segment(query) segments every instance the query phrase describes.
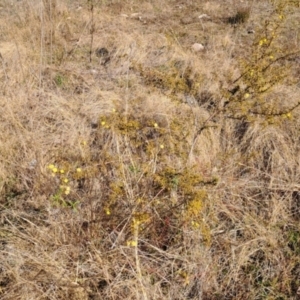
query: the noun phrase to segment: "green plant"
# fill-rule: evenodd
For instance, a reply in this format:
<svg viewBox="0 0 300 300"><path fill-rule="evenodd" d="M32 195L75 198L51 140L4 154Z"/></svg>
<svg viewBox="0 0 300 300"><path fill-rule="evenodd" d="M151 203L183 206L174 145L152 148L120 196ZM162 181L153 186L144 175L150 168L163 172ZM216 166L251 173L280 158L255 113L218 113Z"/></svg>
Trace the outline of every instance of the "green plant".
<svg viewBox="0 0 300 300"><path fill-rule="evenodd" d="M54 81L57 86L59 87L63 87L65 84L66 80L64 76L60 74L56 74L55 78L54 76Z"/></svg>
<svg viewBox="0 0 300 300"><path fill-rule="evenodd" d="M51 173L51 175L54 179L53 181L55 192L51 197L51 199L55 205L65 207L69 207L76 211L80 201L70 198L71 190L70 181L79 180L82 172L81 168L77 168L72 172L66 164L64 168L60 168L51 163L48 168Z"/></svg>

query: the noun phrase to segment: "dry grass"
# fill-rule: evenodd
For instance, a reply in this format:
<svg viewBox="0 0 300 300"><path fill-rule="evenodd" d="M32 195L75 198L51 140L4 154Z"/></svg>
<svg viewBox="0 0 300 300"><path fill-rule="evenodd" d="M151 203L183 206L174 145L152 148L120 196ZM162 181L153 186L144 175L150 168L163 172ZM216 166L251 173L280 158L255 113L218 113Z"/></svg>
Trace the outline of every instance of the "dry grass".
<svg viewBox="0 0 300 300"><path fill-rule="evenodd" d="M274 74L265 74L275 85L261 97L253 82L249 91L260 99L245 101L242 92L228 94L235 86L233 82L243 73L243 66L255 57L257 46L264 33L265 19L272 18L272 1L249 2L237 1L79 1L32 0L6 1L0 6L0 247L0 299L7 299L224 299L298 299L300 292L300 233L299 220L300 198L300 111L296 105L299 101L299 52L274 65L274 70L283 70L286 76L280 82ZM273 55L299 51L299 28L292 23L299 18L299 6L285 0L289 10L285 25L276 30L279 36ZM202 43L205 47L204 52L192 52L192 43ZM106 47L108 54L96 56L95 51ZM239 82L239 88L245 89L247 79ZM210 16L199 19L201 13ZM249 28L257 33L248 34Z"/></svg>

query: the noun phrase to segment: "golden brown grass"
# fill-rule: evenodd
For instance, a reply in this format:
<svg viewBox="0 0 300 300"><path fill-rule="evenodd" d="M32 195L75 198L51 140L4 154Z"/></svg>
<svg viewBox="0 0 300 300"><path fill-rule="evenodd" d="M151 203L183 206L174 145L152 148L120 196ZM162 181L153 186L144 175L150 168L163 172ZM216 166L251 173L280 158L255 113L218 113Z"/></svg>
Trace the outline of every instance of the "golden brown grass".
<svg viewBox="0 0 300 300"><path fill-rule="evenodd" d="M299 7L292 1L260 1L247 4L237 1L92 1L23 0L14 2L4 0L0 12L0 242L0 299L136 299L298 299L300 284L300 238L299 217L300 199L299 78L299 29L293 22L299 18ZM278 37L270 46L262 39L268 34L265 23L268 18ZM252 69L260 74L260 66L274 56L275 63L260 77L251 78ZM110 60L95 56L95 49L107 48ZM191 50L192 43L203 43L205 51L196 53ZM273 84L269 91L260 92L267 80ZM286 7L275 12L273 7L283 2ZM254 28L255 34L247 34L248 27ZM206 13L210 18L197 18Z"/></svg>

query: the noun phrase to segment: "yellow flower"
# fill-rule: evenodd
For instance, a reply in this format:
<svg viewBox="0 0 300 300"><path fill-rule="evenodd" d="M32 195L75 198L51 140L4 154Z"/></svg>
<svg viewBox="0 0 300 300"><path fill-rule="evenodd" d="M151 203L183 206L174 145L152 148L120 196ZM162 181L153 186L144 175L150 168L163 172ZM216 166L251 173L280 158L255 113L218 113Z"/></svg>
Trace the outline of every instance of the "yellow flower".
<svg viewBox="0 0 300 300"><path fill-rule="evenodd" d="M53 166L52 171L53 173L57 173L58 172L58 168L54 167Z"/></svg>
<svg viewBox="0 0 300 300"><path fill-rule="evenodd" d="M247 92L244 96L245 99L249 98L250 96L249 92L248 94Z"/></svg>
<svg viewBox="0 0 300 300"><path fill-rule="evenodd" d="M61 174L64 174L65 172L62 168L60 171Z"/></svg>
<svg viewBox="0 0 300 300"><path fill-rule="evenodd" d="M81 173L82 171L82 169L81 168L77 168L76 171L77 173Z"/></svg>
<svg viewBox="0 0 300 300"><path fill-rule="evenodd" d="M259 41L259 45L261 46L267 43L267 40L268 39L264 38Z"/></svg>
<svg viewBox="0 0 300 300"><path fill-rule="evenodd" d="M164 145L162 143L160 146L161 149L164 149Z"/></svg>
<svg viewBox="0 0 300 300"><path fill-rule="evenodd" d="M110 208L105 208L105 213L108 215L112 214L110 213L112 212L108 209Z"/></svg>
<svg viewBox="0 0 300 300"><path fill-rule="evenodd" d="M191 222L193 227L195 228L199 228L200 224L197 222L193 221Z"/></svg>
<svg viewBox="0 0 300 300"><path fill-rule="evenodd" d="M70 194L70 188L71 187L67 186L64 193L67 195Z"/></svg>
<svg viewBox="0 0 300 300"><path fill-rule="evenodd" d="M154 127L157 128L158 126L158 124L156 123L154 123Z"/></svg>
<svg viewBox="0 0 300 300"><path fill-rule="evenodd" d="M134 218L133 219L133 225L135 226L139 226L141 222L141 221Z"/></svg>
<svg viewBox="0 0 300 300"><path fill-rule="evenodd" d="M88 144L86 143L88 142L84 141L83 140L82 145L86 146Z"/></svg>
<svg viewBox="0 0 300 300"><path fill-rule="evenodd" d="M136 247L137 245L137 241L127 241L127 246Z"/></svg>
<svg viewBox="0 0 300 300"><path fill-rule="evenodd" d="M104 121L102 121L101 124L103 126L107 123Z"/></svg>
<svg viewBox="0 0 300 300"><path fill-rule="evenodd" d="M286 119L291 119L292 117L292 113L290 112L287 113L282 115L283 118Z"/></svg>
<svg viewBox="0 0 300 300"><path fill-rule="evenodd" d="M64 183L68 183L69 180L66 178L64 178L63 181Z"/></svg>
<svg viewBox="0 0 300 300"><path fill-rule="evenodd" d="M49 167L48 168L51 170L52 170L56 167L52 164L51 164L47 166Z"/></svg>
<svg viewBox="0 0 300 300"><path fill-rule="evenodd" d="M275 56L271 55L268 57L273 60L275 58L273 57Z"/></svg>

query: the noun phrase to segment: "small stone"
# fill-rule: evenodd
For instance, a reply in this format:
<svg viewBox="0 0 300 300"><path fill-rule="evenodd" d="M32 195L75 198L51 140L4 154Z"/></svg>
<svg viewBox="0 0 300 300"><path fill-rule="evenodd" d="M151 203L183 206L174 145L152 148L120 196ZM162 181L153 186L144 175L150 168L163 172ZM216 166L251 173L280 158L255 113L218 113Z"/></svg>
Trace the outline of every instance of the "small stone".
<svg viewBox="0 0 300 300"><path fill-rule="evenodd" d="M204 50L205 49L203 45L200 43L194 43L192 46L192 50L196 52L199 52Z"/></svg>
<svg viewBox="0 0 300 300"><path fill-rule="evenodd" d="M95 69L91 69L90 72L92 74L98 74L98 71Z"/></svg>
<svg viewBox="0 0 300 300"><path fill-rule="evenodd" d="M37 165L37 161L38 160L34 159L30 161L29 165L29 169L33 170L33 168L34 170Z"/></svg>
<svg viewBox="0 0 300 300"><path fill-rule="evenodd" d="M187 104L191 106L196 106L197 104L197 102L194 96L190 95L185 95L185 99Z"/></svg>
<svg viewBox="0 0 300 300"><path fill-rule="evenodd" d="M209 18L211 17L206 14L202 14L197 18L202 19L211 19Z"/></svg>
<svg viewBox="0 0 300 300"><path fill-rule="evenodd" d="M132 13L130 16L130 18L140 20L141 18L141 14L139 13Z"/></svg>

